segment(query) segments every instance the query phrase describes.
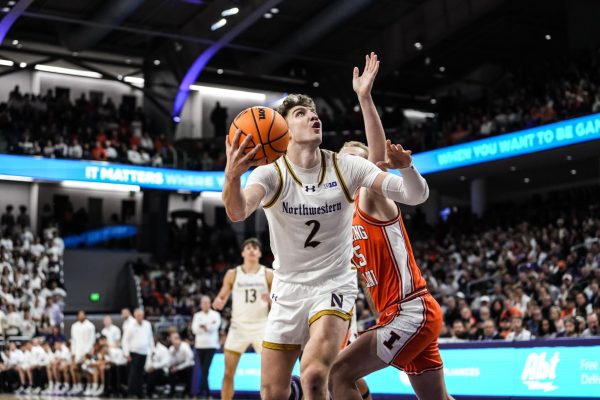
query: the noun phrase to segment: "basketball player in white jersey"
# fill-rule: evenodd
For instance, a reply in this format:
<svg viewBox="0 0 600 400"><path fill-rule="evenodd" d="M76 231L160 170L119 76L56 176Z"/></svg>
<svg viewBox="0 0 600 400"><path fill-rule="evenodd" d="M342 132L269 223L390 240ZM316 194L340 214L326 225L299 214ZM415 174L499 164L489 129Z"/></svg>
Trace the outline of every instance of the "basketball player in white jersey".
<svg viewBox="0 0 600 400"><path fill-rule="evenodd" d="M273 278L273 272L259 263L262 247L260 241L255 238L249 238L243 242L241 255L243 259L243 264L227 271L221 288L213 303L213 309L222 310L231 295L232 299L232 312L231 323L224 347L225 361L225 371L222 384L221 399L226 400L233 400L234 386L234 376L241 356L247 349L251 345L256 353L260 354L262 350L262 345L270 302L269 295Z"/></svg>
<svg viewBox="0 0 600 400"><path fill-rule="evenodd" d="M367 160L351 155L340 155L318 148L322 140L322 128L313 100L303 95L289 95L278 109L289 125L290 139L286 154L270 165L263 165L266 160L252 160L261 149L261 144L245 154L251 135L238 145L241 132L237 132L230 147L226 139L227 153L223 198L228 216L234 221L243 221L262 204L269 222L271 245L274 255L274 280L271 292L272 306L268 319L261 360L261 398L265 400L289 400L292 368L302 349L301 380L306 400L326 400L329 371L346 335L357 293L356 272L351 268L352 238L353 195L360 186L370 188L384 196L405 204L419 204L428 197L428 189L423 190L422 177L412 168L403 170L401 177L383 171ZM385 164L390 168L400 167L401 148L389 144ZM260 166L251 173L244 190L241 186L241 176L253 166Z"/></svg>

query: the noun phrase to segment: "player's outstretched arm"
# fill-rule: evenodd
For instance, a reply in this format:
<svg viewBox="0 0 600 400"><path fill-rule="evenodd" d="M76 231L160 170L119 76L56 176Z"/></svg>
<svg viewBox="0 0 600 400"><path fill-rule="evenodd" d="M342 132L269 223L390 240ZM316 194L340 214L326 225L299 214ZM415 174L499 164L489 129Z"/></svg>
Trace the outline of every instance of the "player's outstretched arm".
<svg viewBox="0 0 600 400"><path fill-rule="evenodd" d="M365 67L361 76L358 67L355 67L353 71L353 89L357 95L362 112L365 125L365 130L369 154L368 160L374 163L385 160L386 148L386 143L385 132L375 105L371 95L372 87L378 71L380 63L376 54L373 52L365 56Z"/></svg>
<svg viewBox="0 0 600 400"><path fill-rule="evenodd" d="M387 172L382 172L377 175L371 187L376 192L392 200L409 205L417 205L426 201L429 194L429 189L426 181L412 165L411 150L404 150L401 145L393 145L389 139L386 143L386 160L376 163L380 168L395 169L400 170L402 178Z"/></svg>
<svg viewBox="0 0 600 400"><path fill-rule="evenodd" d="M219 292L215 298L213 302L213 308L218 311L222 310L228 300L232 290L235 277L235 269L231 269L226 272L224 277L222 286Z"/></svg>
<svg viewBox="0 0 600 400"><path fill-rule="evenodd" d="M228 217L234 222L243 221L257 209L265 194L265 190L259 185L251 185L242 191L241 184L241 176L253 166L263 165L266 159L256 160L252 160L262 145L255 146L251 151L246 154L244 152L251 138L248 134L240 145L239 142L241 132L238 128L231 146L227 136L225 141L227 161L225 169L225 181L222 194L222 197Z"/></svg>

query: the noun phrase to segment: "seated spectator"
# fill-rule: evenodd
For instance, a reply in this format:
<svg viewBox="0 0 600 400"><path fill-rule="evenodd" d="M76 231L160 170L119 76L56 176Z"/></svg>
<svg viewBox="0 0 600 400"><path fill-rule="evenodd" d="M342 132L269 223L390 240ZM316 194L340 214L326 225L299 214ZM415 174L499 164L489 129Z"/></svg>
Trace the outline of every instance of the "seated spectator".
<svg viewBox="0 0 600 400"><path fill-rule="evenodd" d="M582 333L581 337L593 337L600 336L600 331L599 318L597 313L591 312L593 313L588 314L587 317L587 327Z"/></svg>
<svg viewBox="0 0 600 400"><path fill-rule="evenodd" d="M574 338L579 337L578 329L575 318L573 317L566 317L564 320L564 331L561 332L556 335L557 338Z"/></svg>
<svg viewBox="0 0 600 400"><path fill-rule="evenodd" d="M77 159L81 159L83 155L83 151L82 146L81 146L76 138L74 138L71 143L67 150L67 156L70 158Z"/></svg>
<svg viewBox="0 0 600 400"><path fill-rule="evenodd" d="M478 340L501 340L503 339L500 335L496 329L496 327L495 323L492 319L488 319L483 322L482 327L483 325L482 333L479 335Z"/></svg>
<svg viewBox="0 0 600 400"><path fill-rule="evenodd" d="M511 325L512 329L506 338L506 340L511 341L516 341L529 340L533 338L531 333L523 327L523 317L517 314L512 316Z"/></svg>
<svg viewBox="0 0 600 400"><path fill-rule="evenodd" d="M141 154L139 153L136 145L132 145L132 146L127 152L127 158L130 163L137 165L143 164L143 160Z"/></svg>

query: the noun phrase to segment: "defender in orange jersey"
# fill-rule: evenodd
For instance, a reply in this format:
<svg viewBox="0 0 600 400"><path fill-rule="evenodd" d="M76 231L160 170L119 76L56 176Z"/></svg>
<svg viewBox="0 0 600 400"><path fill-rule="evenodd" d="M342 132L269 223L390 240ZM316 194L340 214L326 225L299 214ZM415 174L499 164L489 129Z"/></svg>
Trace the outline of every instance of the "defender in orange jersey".
<svg viewBox="0 0 600 400"><path fill-rule="evenodd" d="M447 394L443 374L443 366L438 347L438 338L443 322L443 317L440 306L427 290L426 284L416 263L400 211L396 203L369 189L359 188L355 197L355 211L353 219L353 261L379 315L378 325L364 333L338 356L331 371L331 388L334 399L362 399L355 382L370 373L391 365L406 372L419 399L444 400L453 398ZM425 201L428 196L428 185L412 164L411 152L385 141L385 135L368 87L368 96L359 94L359 101L363 110L368 146L358 142L347 142L340 152L366 158L383 168L399 169L403 179L406 204L416 205Z"/></svg>

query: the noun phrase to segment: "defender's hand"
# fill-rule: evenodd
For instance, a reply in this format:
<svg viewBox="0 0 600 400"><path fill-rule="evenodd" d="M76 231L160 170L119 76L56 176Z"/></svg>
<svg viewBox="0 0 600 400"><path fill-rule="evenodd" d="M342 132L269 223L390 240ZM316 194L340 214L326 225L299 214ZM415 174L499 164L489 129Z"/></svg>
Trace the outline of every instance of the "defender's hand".
<svg viewBox="0 0 600 400"><path fill-rule="evenodd" d="M380 62L374 52L365 56L365 66L362 75L359 75L359 70L356 66L353 71L353 89L359 98L370 95L375 78L378 72Z"/></svg>
<svg viewBox="0 0 600 400"><path fill-rule="evenodd" d="M229 136L228 134L225 141L226 147L226 151L227 161L225 169L225 176L231 178L238 178L252 167L266 164L266 159L252 160L257 153L262 148L261 144L256 145L251 151L246 154L243 153L251 139L251 135L247 135L240 145L239 140L242 131L238 129L235 134L232 144L229 144Z"/></svg>
<svg viewBox="0 0 600 400"><path fill-rule="evenodd" d="M386 140L386 160L384 161L377 162L377 166L381 168L394 169L402 169L410 166L412 161L411 152L410 150L404 150L401 145L393 145L390 140Z"/></svg>

